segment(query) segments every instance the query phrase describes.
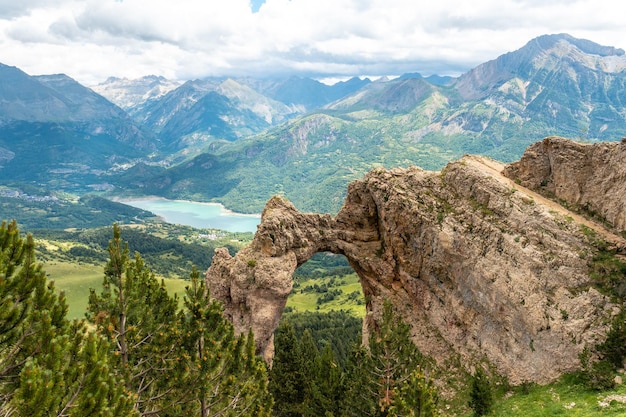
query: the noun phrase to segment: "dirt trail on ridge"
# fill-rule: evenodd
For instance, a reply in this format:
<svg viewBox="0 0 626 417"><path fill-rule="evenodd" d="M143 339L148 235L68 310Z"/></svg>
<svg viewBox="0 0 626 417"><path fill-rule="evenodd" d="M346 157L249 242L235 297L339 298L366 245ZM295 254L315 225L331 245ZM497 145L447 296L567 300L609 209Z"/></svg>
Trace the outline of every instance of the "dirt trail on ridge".
<svg viewBox="0 0 626 417"><path fill-rule="evenodd" d="M502 174L505 164L486 157L471 155L467 155L462 159L468 164L489 174L495 179L510 188L513 188L522 193L530 197L537 203L547 207L551 210L565 216L573 218L576 223L583 225L592 229L611 245L620 248L626 248L626 239L616 234L608 229L603 225L571 211L556 202L545 197L540 194L514 182L514 181Z"/></svg>

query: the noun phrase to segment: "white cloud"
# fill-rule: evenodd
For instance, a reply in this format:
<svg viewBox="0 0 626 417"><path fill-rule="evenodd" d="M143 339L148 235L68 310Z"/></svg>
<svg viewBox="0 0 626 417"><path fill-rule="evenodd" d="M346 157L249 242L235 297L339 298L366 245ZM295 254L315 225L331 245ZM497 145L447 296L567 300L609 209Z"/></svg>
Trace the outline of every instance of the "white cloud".
<svg viewBox="0 0 626 417"><path fill-rule="evenodd" d="M24 15L28 15L30 11L34 8L38 8L52 2L48 0L22 0L18 1L12 0L0 0L0 15L5 19L12 19Z"/></svg>
<svg viewBox="0 0 626 417"><path fill-rule="evenodd" d="M0 62L17 66L31 74L63 72L86 84L98 83L111 75L133 77L149 74L160 74L169 78L186 79L214 75L262 75L296 72L308 75L326 76L399 74L405 72L457 74L503 53L519 48L534 37L544 34L564 32L602 44L625 48L626 30L612 0L589 0L442 0L431 2L396 0L267 0L253 13L250 0L30 0L12 1L0 0Z"/></svg>

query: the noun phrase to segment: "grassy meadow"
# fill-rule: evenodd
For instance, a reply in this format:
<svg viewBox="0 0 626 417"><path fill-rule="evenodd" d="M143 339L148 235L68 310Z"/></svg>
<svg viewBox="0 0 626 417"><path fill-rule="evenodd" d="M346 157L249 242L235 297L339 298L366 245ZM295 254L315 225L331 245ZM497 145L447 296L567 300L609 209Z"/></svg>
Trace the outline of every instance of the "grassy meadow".
<svg viewBox="0 0 626 417"><path fill-rule="evenodd" d="M363 317L365 314L365 305L361 287L358 276L354 273L346 275L317 278L297 278L294 284L294 289L288 299L286 307L290 312L327 312L335 310L344 310L352 314L357 317Z"/></svg>
<svg viewBox="0 0 626 417"><path fill-rule="evenodd" d="M334 277L304 279L297 284L287 303L287 307L294 312L326 312L334 310L345 310L358 317L363 317L365 313L365 308L358 278L355 273L341 277L335 277L333 285L328 285ZM101 289L104 273L104 264L78 263L70 261L55 260L44 263L44 269L48 275L48 279L54 282L57 291L64 291L69 309L68 318L83 318L85 312L90 289ZM188 281L182 279L162 278L157 275L157 278L163 279L170 294L177 294L181 301ZM318 292L310 291L301 292L302 289L311 288L316 285L321 286L326 284L330 291L342 292L329 301L318 304L318 299L329 291Z"/></svg>
<svg viewBox="0 0 626 417"><path fill-rule="evenodd" d="M612 416L626 416L626 387L623 383L612 390L599 392L582 386L574 374L563 376L559 381L545 386L533 385L518 387L513 391L505 395L494 404L494 408L488 416L505 417L532 417L555 416L589 417Z"/></svg>
<svg viewBox="0 0 626 417"><path fill-rule="evenodd" d="M104 276L104 264L77 263L65 261L51 261L43 264L49 280L54 281L56 291L64 291L68 307L68 318L73 319L77 319L84 318L90 290L92 288L99 292L101 290ZM177 294L181 301L188 281L180 279L162 278L170 294Z"/></svg>

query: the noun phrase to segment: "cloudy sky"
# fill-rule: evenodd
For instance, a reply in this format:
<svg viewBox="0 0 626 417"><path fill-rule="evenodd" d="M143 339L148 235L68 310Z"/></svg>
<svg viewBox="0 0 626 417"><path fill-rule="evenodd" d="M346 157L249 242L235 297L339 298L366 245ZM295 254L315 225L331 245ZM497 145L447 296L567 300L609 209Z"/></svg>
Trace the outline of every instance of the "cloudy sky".
<svg viewBox="0 0 626 417"><path fill-rule="evenodd" d="M209 76L236 75L264 76L294 74L319 78L353 75L379 76L415 72L424 74L457 75L481 63L521 47L533 38L544 34L565 33L602 44L626 49L626 25L620 3L611 0L251 0L0 0L0 63L15 66L32 75L64 73L86 85L94 85L111 76L134 78L150 74L162 75L171 79L184 80Z"/></svg>

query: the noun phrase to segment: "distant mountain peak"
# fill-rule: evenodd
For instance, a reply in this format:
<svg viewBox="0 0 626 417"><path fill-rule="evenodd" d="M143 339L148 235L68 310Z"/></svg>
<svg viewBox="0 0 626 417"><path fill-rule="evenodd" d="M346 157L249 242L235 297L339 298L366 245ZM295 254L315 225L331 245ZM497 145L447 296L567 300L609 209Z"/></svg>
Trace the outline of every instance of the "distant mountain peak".
<svg viewBox="0 0 626 417"><path fill-rule="evenodd" d="M559 33L561 34L542 35L528 42L526 46L535 45L544 50L548 50L557 47L559 43L565 42L577 48L582 52L603 57L614 56L622 56L626 53L623 49L610 46L604 46L585 39L579 39L565 33Z"/></svg>
<svg viewBox="0 0 626 417"><path fill-rule="evenodd" d="M124 109L128 109L133 107L148 100L161 97L181 85L179 82L169 80L161 76L149 75L134 79L110 77L104 82L90 88L113 103Z"/></svg>
<svg viewBox="0 0 626 417"><path fill-rule="evenodd" d="M607 73L618 73L626 69L626 56L624 50L610 46L603 46L588 40L576 38L568 34L561 34L543 35L533 39L519 49L502 55L495 59L482 64L459 77L456 83L457 88L465 99L477 99L485 96L505 82L515 77L528 80L539 72L546 71L552 72L560 68L575 73L585 70Z"/></svg>

